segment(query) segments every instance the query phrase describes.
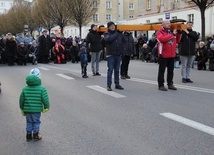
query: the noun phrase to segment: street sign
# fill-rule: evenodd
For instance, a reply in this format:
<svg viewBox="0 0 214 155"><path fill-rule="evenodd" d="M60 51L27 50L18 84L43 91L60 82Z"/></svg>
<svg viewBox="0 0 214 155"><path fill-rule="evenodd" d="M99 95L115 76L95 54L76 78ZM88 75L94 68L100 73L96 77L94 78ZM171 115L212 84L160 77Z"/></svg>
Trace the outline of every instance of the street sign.
<svg viewBox="0 0 214 155"><path fill-rule="evenodd" d="M28 32L30 30L28 28L30 27L28 25L24 25L24 32Z"/></svg>
<svg viewBox="0 0 214 155"><path fill-rule="evenodd" d="M42 27L40 27L36 30L38 30L38 32L42 32Z"/></svg>
<svg viewBox="0 0 214 155"><path fill-rule="evenodd" d="M170 13L168 12L166 13L165 14L165 19L169 20L170 18Z"/></svg>

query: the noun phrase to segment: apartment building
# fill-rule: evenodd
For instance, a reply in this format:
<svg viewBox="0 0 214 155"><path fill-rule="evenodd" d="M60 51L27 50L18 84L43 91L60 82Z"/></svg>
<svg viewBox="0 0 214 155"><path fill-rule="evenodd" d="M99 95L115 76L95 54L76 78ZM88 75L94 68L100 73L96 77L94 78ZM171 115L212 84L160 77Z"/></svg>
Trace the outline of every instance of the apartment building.
<svg viewBox="0 0 214 155"><path fill-rule="evenodd" d="M106 25L108 21L113 21L117 24L123 24L127 22L125 21L129 19L133 19L137 18L138 14L138 0L100 0L100 4L98 5L95 0L92 6L95 7L95 8L99 6L98 11L93 15L92 20L88 25L82 28L82 37L85 37L87 34L91 24L102 25ZM68 26L64 28L64 33L66 37L71 35L74 36L78 36L79 34L79 32L78 27Z"/></svg>
<svg viewBox="0 0 214 155"><path fill-rule="evenodd" d="M89 24L82 29L82 37L86 36L90 27L90 24L105 25L109 21L113 21L117 24L143 24L157 22L161 22L167 18L172 19L183 19L189 21L194 21L194 30L201 32L201 22L200 11L196 5L190 0L101 0L97 13L93 15L92 20ZM214 6L213 6L206 10L206 35L214 35ZM79 29L71 26L65 28L65 37L70 35L74 36L79 34ZM95 0L93 7L98 7ZM150 35L154 32L150 32L149 35Z"/></svg>
<svg viewBox="0 0 214 155"><path fill-rule="evenodd" d="M4 14L7 13L12 6L13 4L13 0L0 0L0 14Z"/></svg>
<svg viewBox="0 0 214 155"><path fill-rule="evenodd" d="M201 33L201 17L199 8L197 7L195 3L191 2L191 0L139 0L139 12L138 17L132 20L126 20L126 24L143 24L156 22L160 22L166 19L166 18L173 19L183 19L187 21L193 21L194 23L194 30L199 31L197 32ZM212 35L214 34L214 28L213 30L214 24L214 6L211 6L210 8L206 10L206 16L205 14L206 20L206 34L207 36Z"/></svg>

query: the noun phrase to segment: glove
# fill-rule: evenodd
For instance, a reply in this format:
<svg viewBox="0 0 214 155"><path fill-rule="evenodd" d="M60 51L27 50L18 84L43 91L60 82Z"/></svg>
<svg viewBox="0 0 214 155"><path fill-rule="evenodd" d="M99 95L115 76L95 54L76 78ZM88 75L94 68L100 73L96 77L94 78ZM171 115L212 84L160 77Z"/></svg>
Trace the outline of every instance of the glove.
<svg viewBox="0 0 214 155"><path fill-rule="evenodd" d="M50 110L48 109L43 109L42 113L44 113Z"/></svg>
<svg viewBox="0 0 214 155"><path fill-rule="evenodd" d="M21 108L21 112L22 116L25 116L25 114L23 110Z"/></svg>

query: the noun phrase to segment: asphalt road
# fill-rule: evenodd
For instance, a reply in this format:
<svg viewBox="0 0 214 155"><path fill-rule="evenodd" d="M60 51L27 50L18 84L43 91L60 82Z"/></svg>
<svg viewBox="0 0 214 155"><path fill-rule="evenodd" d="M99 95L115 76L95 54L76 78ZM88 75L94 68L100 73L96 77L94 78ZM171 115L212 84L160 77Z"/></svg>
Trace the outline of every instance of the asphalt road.
<svg viewBox="0 0 214 155"><path fill-rule="evenodd" d="M162 92L157 89L157 77L158 65L154 63L146 63L133 59L130 63L130 80L120 80L121 84L125 89L123 90L115 90L112 84L113 92L106 92L106 78L107 66L105 61L100 62L100 72L102 76L92 76L91 71L90 62L88 68L89 79L83 79L80 74L80 64L73 64L69 63L64 65L50 64L40 64L36 66L15 66L11 67L4 65L0 65L0 80L2 83L2 92L0 95L0 155L214 155L214 79L214 72L204 71L192 70L192 76L193 84L183 84L181 81L180 69L175 69L174 82L178 89L177 91L170 90L166 92ZM42 114L41 134L43 135L43 140L36 142L26 142L25 137L25 117L21 116L18 101L21 90L25 84L25 78L29 72L34 67L38 67L42 74L42 83L47 89L49 94L51 107L49 112Z"/></svg>

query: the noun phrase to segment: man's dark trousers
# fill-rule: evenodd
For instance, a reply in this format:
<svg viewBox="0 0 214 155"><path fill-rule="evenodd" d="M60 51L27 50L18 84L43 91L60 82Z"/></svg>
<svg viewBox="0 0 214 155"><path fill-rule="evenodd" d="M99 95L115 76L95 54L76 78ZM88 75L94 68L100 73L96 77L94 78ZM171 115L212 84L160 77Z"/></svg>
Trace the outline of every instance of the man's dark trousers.
<svg viewBox="0 0 214 155"><path fill-rule="evenodd" d="M172 85L173 83L174 67L174 58L159 58L159 64L158 79L158 85L159 87L164 86L164 76L165 70L167 67L167 85Z"/></svg>

